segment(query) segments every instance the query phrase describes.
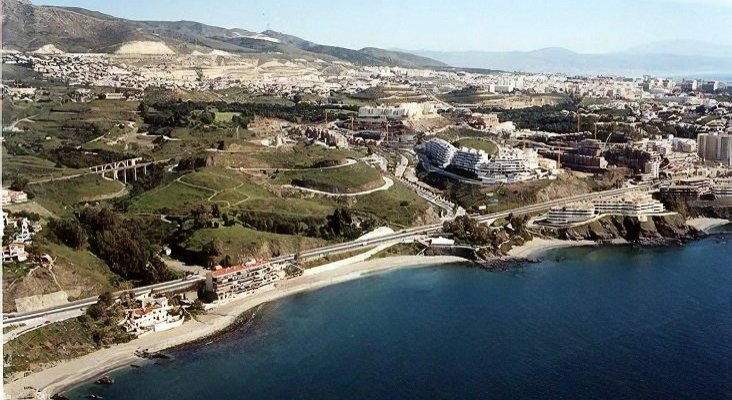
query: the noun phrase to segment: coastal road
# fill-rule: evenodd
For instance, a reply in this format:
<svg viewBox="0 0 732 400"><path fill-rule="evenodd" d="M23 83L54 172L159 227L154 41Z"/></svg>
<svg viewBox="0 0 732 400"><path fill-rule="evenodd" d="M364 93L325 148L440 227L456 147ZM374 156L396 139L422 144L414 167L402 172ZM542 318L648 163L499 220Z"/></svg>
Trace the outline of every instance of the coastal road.
<svg viewBox="0 0 732 400"><path fill-rule="evenodd" d="M98 297L87 298L52 307L36 311L21 313L13 313L3 314L3 325L25 323L38 319L52 321L55 315L60 315L75 311L80 311L97 302ZM134 294L139 295L151 292L168 292L187 288L195 285L205 280L204 276L195 275L186 278L137 288L131 290ZM113 294L117 296L128 291L120 291ZM70 318L76 315L68 314Z"/></svg>
<svg viewBox="0 0 732 400"><path fill-rule="evenodd" d="M363 239L345 243L341 243L310 250L303 251L299 254L299 258L315 258L338 254L376 245L389 244L412 241L419 237L439 232L444 227L441 223L427 225L404 229L400 231L374 238ZM627 192L652 189L651 185L641 185L637 186L620 188L574 196L484 215L473 216L479 223L489 223L499 218L503 218L512 215L525 215L545 211L553 207L583 201L588 201L600 197L619 195ZM96 296L70 303L32 312L3 314L3 324L14 324L32 321L58 321L61 315L72 315L67 312L72 311L80 311L93 304L98 300ZM141 294L153 291L158 292L173 291L191 287L205 280L204 276L194 275L187 278L133 289L134 294ZM293 261L297 255L291 254L271 259L270 262L280 262Z"/></svg>

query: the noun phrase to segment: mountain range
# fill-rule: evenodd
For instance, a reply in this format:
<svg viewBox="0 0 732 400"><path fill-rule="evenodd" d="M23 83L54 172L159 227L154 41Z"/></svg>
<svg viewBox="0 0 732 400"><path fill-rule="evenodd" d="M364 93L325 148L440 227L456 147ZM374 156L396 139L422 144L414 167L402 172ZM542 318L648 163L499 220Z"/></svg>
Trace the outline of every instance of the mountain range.
<svg viewBox="0 0 732 400"><path fill-rule="evenodd" d="M456 51L402 50L441 61L454 66L543 73L590 74L609 74L627 76L637 76L648 74L659 76L723 76L722 81L732 76L732 47L713 43L690 41L667 41L638 46L621 52L598 54L587 54L577 53L561 47L553 47L530 51L490 52L484 51Z"/></svg>
<svg viewBox="0 0 732 400"><path fill-rule="evenodd" d="M683 40L659 42L638 46L619 52L600 54L584 54L557 47L528 51L493 52L487 51L442 51L385 49L366 47L358 50L315 43L295 36L270 30L257 32L236 28L224 28L191 21L138 21L119 18L98 12L74 7L36 6L25 0L3 0L3 48L12 50L35 51L41 48L47 51L115 53L124 52L194 54L276 54L283 57L351 63L357 65L377 65L444 68L450 66L466 69L576 74L609 74L627 76L638 76L646 74L661 76L705 77L711 79L732 80L732 47L728 44Z"/></svg>
<svg viewBox="0 0 732 400"><path fill-rule="evenodd" d="M114 53L128 45L143 42L146 46L136 46L137 51L186 54L195 53L224 52L238 54L275 53L293 57L349 62L358 65L388 65L410 67L445 67L444 63L417 55L396 51L369 47L357 50L314 43L297 37L269 30L259 33L237 28L231 29L213 26L191 21L134 21L76 7L37 6L23 0L3 0L3 48L22 51L35 51L42 48L72 53Z"/></svg>

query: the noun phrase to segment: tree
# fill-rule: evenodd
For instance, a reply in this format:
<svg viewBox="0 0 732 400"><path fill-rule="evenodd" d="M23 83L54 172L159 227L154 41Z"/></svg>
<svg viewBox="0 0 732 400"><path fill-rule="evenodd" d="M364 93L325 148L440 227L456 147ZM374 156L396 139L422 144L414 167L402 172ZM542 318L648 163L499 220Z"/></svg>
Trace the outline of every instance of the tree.
<svg viewBox="0 0 732 400"><path fill-rule="evenodd" d="M222 255L224 251L223 244L220 239L211 239L208 243L204 244L202 248L202 252L208 260L209 266L213 265L215 258Z"/></svg>
<svg viewBox="0 0 732 400"><path fill-rule="evenodd" d="M21 177L16 177L12 182L9 188L12 190L17 191L23 191L29 182L28 179Z"/></svg>
<svg viewBox="0 0 732 400"><path fill-rule="evenodd" d="M210 221L211 217L211 208L204 204L200 204L192 210L194 228L199 229L207 226Z"/></svg>
<svg viewBox="0 0 732 400"><path fill-rule="evenodd" d="M55 234L57 239L66 246L76 249L82 248L87 243L87 235L80 223L74 219L67 218L62 220L56 219L50 220L48 225L50 230Z"/></svg>
<svg viewBox="0 0 732 400"><path fill-rule="evenodd" d="M147 118L149 114L149 106L144 102L146 101L141 101L138 107L138 111L143 119Z"/></svg>

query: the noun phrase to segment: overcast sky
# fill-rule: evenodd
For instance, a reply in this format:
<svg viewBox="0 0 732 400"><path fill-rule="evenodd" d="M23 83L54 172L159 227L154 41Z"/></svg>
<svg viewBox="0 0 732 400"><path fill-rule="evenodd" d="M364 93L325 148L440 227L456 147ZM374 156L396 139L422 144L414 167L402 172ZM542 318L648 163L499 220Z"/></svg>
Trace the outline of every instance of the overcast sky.
<svg viewBox="0 0 732 400"><path fill-rule="evenodd" d="M538 48L558 46L579 52L594 53L618 51L649 42L679 39L700 40L732 46L732 0L418 0L257 0L104 0L36 0L32 3L82 7L120 17L139 20L190 20L231 28L236 27L254 31L270 29L295 35L318 43L354 48L369 46L418 50L533 50Z"/></svg>

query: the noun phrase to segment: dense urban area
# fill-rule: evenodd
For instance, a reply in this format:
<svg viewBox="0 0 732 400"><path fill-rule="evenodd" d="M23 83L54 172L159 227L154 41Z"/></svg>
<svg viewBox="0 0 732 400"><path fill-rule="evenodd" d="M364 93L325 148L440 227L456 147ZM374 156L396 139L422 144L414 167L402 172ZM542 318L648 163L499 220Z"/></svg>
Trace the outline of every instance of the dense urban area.
<svg viewBox="0 0 732 400"><path fill-rule="evenodd" d="M219 50L178 52L161 42L140 41L117 53L71 53L48 42L31 51L2 50L2 152L4 375L6 383L107 346L178 328L226 304L324 274L348 263L399 254L452 254L473 260L490 269L505 267L511 249L537 238L649 244L676 243L701 234L686 221L695 217L729 218L732 195L732 87L722 81L660 77L576 76L421 66L397 66L288 57L274 53L245 55ZM252 39L270 43L279 39L263 35Z"/></svg>

